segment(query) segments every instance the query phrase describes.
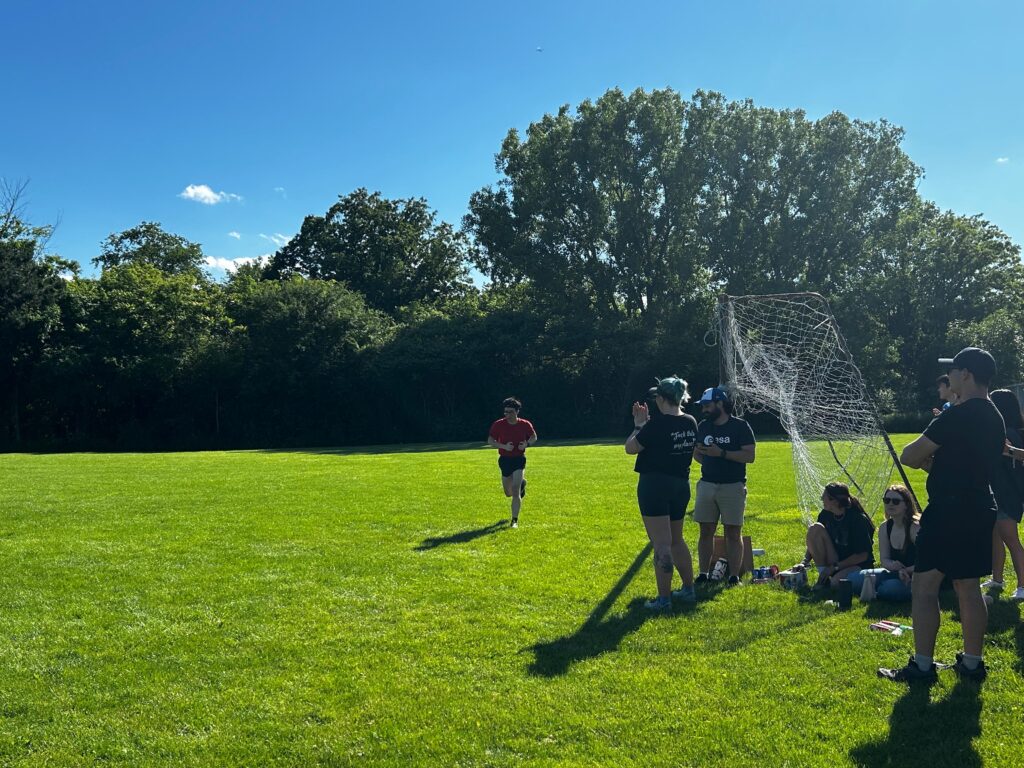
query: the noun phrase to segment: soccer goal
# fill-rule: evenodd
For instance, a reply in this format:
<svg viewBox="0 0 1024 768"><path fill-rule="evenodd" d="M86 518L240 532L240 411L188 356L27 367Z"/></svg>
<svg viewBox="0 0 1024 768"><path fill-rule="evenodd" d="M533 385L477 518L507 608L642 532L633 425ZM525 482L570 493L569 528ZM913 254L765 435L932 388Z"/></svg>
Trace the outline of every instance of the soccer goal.
<svg viewBox="0 0 1024 768"><path fill-rule="evenodd" d="M873 517L877 514L885 487L896 477L911 487L882 423L867 387L825 298L815 292L771 295L721 296L717 308L717 338L720 349L721 383L732 393L738 412L769 412L777 416L791 441L799 506L805 522L813 522L819 510L822 488L831 481L845 482Z"/></svg>

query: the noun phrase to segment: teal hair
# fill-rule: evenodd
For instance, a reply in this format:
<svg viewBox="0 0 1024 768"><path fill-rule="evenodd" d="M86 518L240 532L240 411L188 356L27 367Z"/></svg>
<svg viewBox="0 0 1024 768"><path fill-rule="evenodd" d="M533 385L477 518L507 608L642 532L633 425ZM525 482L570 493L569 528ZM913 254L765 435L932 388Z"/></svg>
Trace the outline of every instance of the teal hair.
<svg viewBox="0 0 1024 768"><path fill-rule="evenodd" d="M687 403L690 399L687 382L677 376L672 376L658 380L656 388L656 393L669 401L678 405Z"/></svg>

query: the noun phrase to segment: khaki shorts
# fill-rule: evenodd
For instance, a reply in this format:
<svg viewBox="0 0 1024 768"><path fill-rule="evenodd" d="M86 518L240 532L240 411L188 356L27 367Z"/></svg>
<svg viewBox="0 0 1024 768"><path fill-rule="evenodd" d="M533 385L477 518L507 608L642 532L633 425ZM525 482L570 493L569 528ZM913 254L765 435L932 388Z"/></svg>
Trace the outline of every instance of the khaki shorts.
<svg viewBox="0 0 1024 768"><path fill-rule="evenodd" d="M744 517L745 503L747 492L745 482L717 484L701 480L696 483L696 499L694 507L693 520L699 523L718 523L720 518L724 525L742 526Z"/></svg>

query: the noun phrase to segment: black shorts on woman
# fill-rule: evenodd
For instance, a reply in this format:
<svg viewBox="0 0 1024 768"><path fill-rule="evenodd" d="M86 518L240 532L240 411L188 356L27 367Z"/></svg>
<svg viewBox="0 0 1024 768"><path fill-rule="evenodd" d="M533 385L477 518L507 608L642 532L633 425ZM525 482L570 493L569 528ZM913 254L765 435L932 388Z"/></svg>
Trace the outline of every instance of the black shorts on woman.
<svg viewBox="0 0 1024 768"><path fill-rule="evenodd" d="M637 456L634 471L639 474L637 489L638 506L643 517L667 516L674 521L683 520L690 497L689 473L696 436L697 425L692 416L682 415L658 415L648 422L637 434L636 441L645 448Z"/></svg>
<svg viewBox="0 0 1024 768"><path fill-rule="evenodd" d="M674 521L683 520L691 495L688 477L682 477L654 472L640 474L637 489L638 505L642 516L647 517L667 516Z"/></svg>
<svg viewBox="0 0 1024 768"><path fill-rule="evenodd" d="M525 469L526 463L526 455L510 456L503 456L499 455L498 460L498 465L503 477L510 477L516 471Z"/></svg>

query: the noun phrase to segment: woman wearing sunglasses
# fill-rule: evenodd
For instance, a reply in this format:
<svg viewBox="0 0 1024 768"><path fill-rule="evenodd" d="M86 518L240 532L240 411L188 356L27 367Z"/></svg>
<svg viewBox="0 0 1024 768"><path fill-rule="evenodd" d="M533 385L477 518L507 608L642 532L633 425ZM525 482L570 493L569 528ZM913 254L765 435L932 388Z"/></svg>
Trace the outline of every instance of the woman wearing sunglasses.
<svg viewBox="0 0 1024 768"><path fill-rule="evenodd" d="M869 577L875 580L875 595L878 599L895 602L911 600L911 584L916 553L916 540L919 528L920 512L909 490L903 484L895 484L888 487L882 497L886 521L878 528L878 540L881 568L865 570L850 575L849 579L854 592L859 595L862 591L864 579Z"/></svg>

